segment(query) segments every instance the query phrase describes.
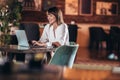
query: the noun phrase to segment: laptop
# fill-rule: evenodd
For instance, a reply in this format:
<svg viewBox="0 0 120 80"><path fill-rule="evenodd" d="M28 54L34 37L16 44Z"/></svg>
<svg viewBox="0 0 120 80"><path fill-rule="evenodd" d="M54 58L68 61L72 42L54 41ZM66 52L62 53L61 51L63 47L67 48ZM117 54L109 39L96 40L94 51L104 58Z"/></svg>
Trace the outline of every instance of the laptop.
<svg viewBox="0 0 120 80"><path fill-rule="evenodd" d="M16 31L16 36L18 41L18 45L21 46L26 47L30 47L29 43L28 42L27 36L26 35L25 30L16 30L15 33Z"/></svg>
<svg viewBox="0 0 120 80"><path fill-rule="evenodd" d="M19 49L23 49L34 48L39 48L44 46L31 45L33 44L31 42L30 44L27 38L25 30L16 30L15 33L16 31L16 35L18 42Z"/></svg>

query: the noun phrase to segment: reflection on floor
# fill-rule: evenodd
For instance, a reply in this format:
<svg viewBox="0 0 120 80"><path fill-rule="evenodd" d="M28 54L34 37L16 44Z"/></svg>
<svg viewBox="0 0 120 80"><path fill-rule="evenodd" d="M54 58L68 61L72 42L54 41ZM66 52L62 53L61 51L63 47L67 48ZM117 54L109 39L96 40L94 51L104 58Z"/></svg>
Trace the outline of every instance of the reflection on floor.
<svg viewBox="0 0 120 80"><path fill-rule="evenodd" d="M112 60L108 60L106 57L108 53L105 49L102 49L98 51L99 50L92 50L92 51L87 48L79 48L77 54L74 65L74 67L86 68L87 66L87 68L98 69L108 69L106 70L110 69L115 66L119 66L120 65L119 61Z"/></svg>

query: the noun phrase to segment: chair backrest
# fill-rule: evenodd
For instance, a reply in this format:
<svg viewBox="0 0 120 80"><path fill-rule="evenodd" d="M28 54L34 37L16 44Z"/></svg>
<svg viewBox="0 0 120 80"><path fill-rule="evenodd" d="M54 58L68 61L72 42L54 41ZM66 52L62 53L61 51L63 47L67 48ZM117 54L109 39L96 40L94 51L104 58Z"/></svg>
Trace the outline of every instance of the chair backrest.
<svg viewBox="0 0 120 80"><path fill-rule="evenodd" d="M106 37L107 34L105 32L102 27L90 27L89 30L90 38L91 40L100 41L104 41Z"/></svg>
<svg viewBox="0 0 120 80"><path fill-rule="evenodd" d="M75 58L79 45L77 44L75 45L64 45L57 48L54 55L51 59L49 63L50 64L58 65L62 66L66 66L72 68Z"/></svg>
<svg viewBox="0 0 120 80"><path fill-rule="evenodd" d="M77 33L78 35L77 29L78 31L78 26L76 25L68 24L69 36L69 41L72 42L76 42L77 40Z"/></svg>
<svg viewBox="0 0 120 80"><path fill-rule="evenodd" d="M40 36L39 25L36 23L21 23L19 28L22 30L25 30L27 37L29 41L34 40L39 40Z"/></svg>
<svg viewBox="0 0 120 80"><path fill-rule="evenodd" d="M70 41L72 42L69 42L69 45L76 45L78 43L74 42Z"/></svg>
<svg viewBox="0 0 120 80"><path fill-rule="evenodd" d="M18 45L18 41L16 35L10 35L10 44L14 45Z"/></svg>
<svg viewBox="0 0 120 80"><path fill-rule="evenodd" d="M116 33L114 34L119 34L120 33L120 29L119 26L111 26L110 29L110 34L114 33L112 34Z"/></svg>
<svg viewBox="0 0 120 80"><path fill-rule="evenodd" d="M116 41L114 42L119 41L120 37L119 38L120 34L120 30L119 26L111 26L110 29L110 37L111 41Z"/></svg>

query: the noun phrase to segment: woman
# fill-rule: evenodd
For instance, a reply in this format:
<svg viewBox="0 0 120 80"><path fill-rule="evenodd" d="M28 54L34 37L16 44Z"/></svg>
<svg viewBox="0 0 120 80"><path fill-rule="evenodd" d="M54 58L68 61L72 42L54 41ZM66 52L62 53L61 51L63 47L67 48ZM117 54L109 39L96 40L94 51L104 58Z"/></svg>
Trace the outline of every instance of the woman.
<svg viewBox="0 0 120 80"><path fill-rule="evenodd" d="M47 18L49 22L45 27L43 31L43 33L39 41L35 41L35 40L32 41L33 45L44 46L53 46L58 47L62 45L69 45L69 37L68 26L64 23L62 14L61 10L60 10L56 7L51 7L53 8L49 8L47 12Z"/></svg>

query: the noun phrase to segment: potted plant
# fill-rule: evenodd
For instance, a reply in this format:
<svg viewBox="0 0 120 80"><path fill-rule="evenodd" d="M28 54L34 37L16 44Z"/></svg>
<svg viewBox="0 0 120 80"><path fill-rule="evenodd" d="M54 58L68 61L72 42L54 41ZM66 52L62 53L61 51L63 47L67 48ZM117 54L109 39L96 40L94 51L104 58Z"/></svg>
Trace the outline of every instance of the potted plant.
<svg viewBox="0 0 120 80"><path fill-rule="evenodd" d="M0 4L0 45L5 44L9 44L10 38L9 34L9 30L10 26L19 26L19 22L21 18L21 13L22 7L21 2L20 2L17 0L4 0L3 3Z"/></svg>

